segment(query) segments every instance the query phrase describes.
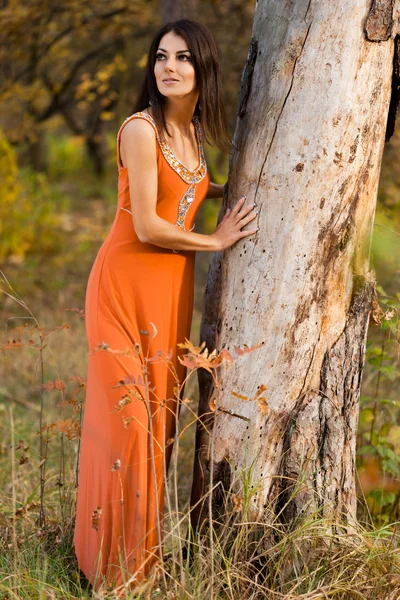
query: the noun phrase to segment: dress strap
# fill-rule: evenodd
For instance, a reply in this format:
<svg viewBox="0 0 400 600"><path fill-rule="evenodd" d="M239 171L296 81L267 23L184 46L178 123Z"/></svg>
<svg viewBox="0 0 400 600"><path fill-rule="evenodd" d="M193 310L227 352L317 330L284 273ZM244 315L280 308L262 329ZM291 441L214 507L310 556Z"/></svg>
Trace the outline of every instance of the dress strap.
<svg viewBox="0 0 400 600"><path fill-rule="evenodd" d="M155 122L153 118L150 114L141 111L133 114L126 119L122 124L118 132L117 137L117 163L119 168L124 168L121 161L120 152L120 139L122 131L127 124L129 122L134 119L139 118L143 119L149 122L153 127L155 131L158 140L158 133L157 128Z"/></svg>

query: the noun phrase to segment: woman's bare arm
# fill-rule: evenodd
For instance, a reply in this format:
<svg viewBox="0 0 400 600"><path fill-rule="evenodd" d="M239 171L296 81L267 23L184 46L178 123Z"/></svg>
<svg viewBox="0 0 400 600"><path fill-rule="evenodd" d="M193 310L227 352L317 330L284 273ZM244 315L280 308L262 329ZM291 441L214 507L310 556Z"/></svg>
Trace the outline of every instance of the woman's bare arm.
<svg viewBox="0 0 400 600"><path fill-rule="evenodd" d="M157 169L156 146L157 142L155 132L151 124L142 119L134 119L126 125L121 133L120 149L122 162L127 168L130 182L130 198L132 215L134 227L140 241L175 250L211 251L222 250L234 244L238 239L255 233L256 229L241 231L242 227L255 218L256 214L250 206L244 207L244 198L239 201L232 210L228 210L223 219L213 234L209 235L188 232L164 219L158 216L156 211L158 174Z"/></svg>

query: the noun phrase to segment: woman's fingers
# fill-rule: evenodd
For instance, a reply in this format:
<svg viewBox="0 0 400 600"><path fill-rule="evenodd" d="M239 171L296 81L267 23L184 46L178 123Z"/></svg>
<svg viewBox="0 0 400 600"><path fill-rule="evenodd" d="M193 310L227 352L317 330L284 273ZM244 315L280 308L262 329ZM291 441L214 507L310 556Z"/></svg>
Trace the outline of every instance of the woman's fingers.
<svg viewBox="0 0 400 600"><path fill-rule="evenodd" d="M248 213L254 209L255 203L251 204L247 206L244 206L244 203L247 197L243 197L235 204L233 208L230 212L231 216L238 221L248 214Z"/></svg>
<svg viewBox="0 0 400 600"><path fill-rule="evenodd" d="M221 221L221 222L225 221L230 215L231 211L230 207L229 209L228 207Z"/></svg>
<svg viewBox="0 0 400 600"><path fill-rule="evenodd" d="M258 211L255 211L252 206L250 207L246 207L246 210L238 214L239 219L239 223L240 222L247 218L251 215L251 218L253 218L258 215Z"/></svg>
<svg viewBox="0 0 400 600"><path fill-rule="evenodd" d="M237 216L241 219L247 215L249 213L254 210L255 205L254 203L247 206L242 206L240 210L238 211Z"/></svg>
<svg viewBox="0 0 400 600"><path fill-rule="evenodd" d="M244 196L237 201L232 210L233 215L234 214L238 214L238 213L243 206L244 203L246 199L246 196Z"/></svg>
<svg viewBox="0 0 400 600"><path fill-rule="evenodd" d="M234 234L236 241L247 236L253 235L259 230L259 226L251 229L245 230L241 229L255 219L258 215L258 211L254 210L255 203L245 206L246 196L240 198L232 208L227 208L222 221L227 221L226 226L231 230L231 234ZM234 245L235 241L232 241L230 245ZM232 225L234 229L231 229Z"/></svg>
<svg viewBox="0 0 400 600"><path fill-rule="evenodd" d="M248 230L241 231L240 234L241 234L240 237L241 238L251 235L252 235L258 231L259 229L259 227L256 228Z"/></svg>
<svg viewBox="0 0 400 600"><path fill-rule="evenodd" d="M240 223L240 227L242 227L244 226L255 218L256 218L258 213L256 212L249 214L241 219L239 222Z"/></svg>

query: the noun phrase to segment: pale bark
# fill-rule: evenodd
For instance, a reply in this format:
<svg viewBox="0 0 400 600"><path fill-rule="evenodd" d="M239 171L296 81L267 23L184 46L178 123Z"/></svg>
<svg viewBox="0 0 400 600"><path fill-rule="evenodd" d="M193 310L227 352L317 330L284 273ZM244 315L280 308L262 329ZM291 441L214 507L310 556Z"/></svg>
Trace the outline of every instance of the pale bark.
<svg viewBox="0 0 400 600"><path fill-rule="evenodd" d="M315 511L352 523L356 516L355 451L360 389L368 321L374 289L374 276L369 267L369 250L392 83L394 41L391 36L393 22L387 19L394 7L392 2L378 1L368 23L372 32L374 18L378 40L372 42L365 30L372 0L281 0L258 0L252 38L239 96L238 118L230 160L229 191L220 215L243 195L257 203L259 232L224 252L215 254L209 271L200 336L210 350L260 344L260 348L238 359L225 375L216 412L209 414L210 380L205 370L199 373L200 399L199 414L214 435L214 453L210 456L209 437L203 426L198 426L192 502L193 506L209 487L211 466L214 472L214 483L221 482L213 497L214 515L221 507L225 489L241 494L240 471L254 463L253 482L260 484L250 503L255 518L268 518L269 509L287 519ZM260 386L265 384L268 410L264 415L256 400L239 400L231 391L253 398ZM303 481L294 499L289 499L296 481ZM198 507L193 512L194 524L203 518Z"/></svg>

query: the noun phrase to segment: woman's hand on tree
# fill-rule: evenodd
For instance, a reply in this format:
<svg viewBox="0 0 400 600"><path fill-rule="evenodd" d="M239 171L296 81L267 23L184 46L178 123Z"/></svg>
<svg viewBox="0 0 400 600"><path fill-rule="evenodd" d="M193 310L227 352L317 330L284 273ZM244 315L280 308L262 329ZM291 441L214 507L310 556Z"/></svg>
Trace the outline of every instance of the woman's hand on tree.
<svg viewBox="0 0 400 600"><path fill-rule="evenodd" d="M215 231L212 235L217 243L218 250L223 250L232 246L239 240L247 236L254 235L259 228L254 228L242 231L242 228L250 222L257 216L258 212L253 210L255 205L243 206L247 197L243 197L237 201L237 202L232 209L228 208L222 220Z"/></svg>

